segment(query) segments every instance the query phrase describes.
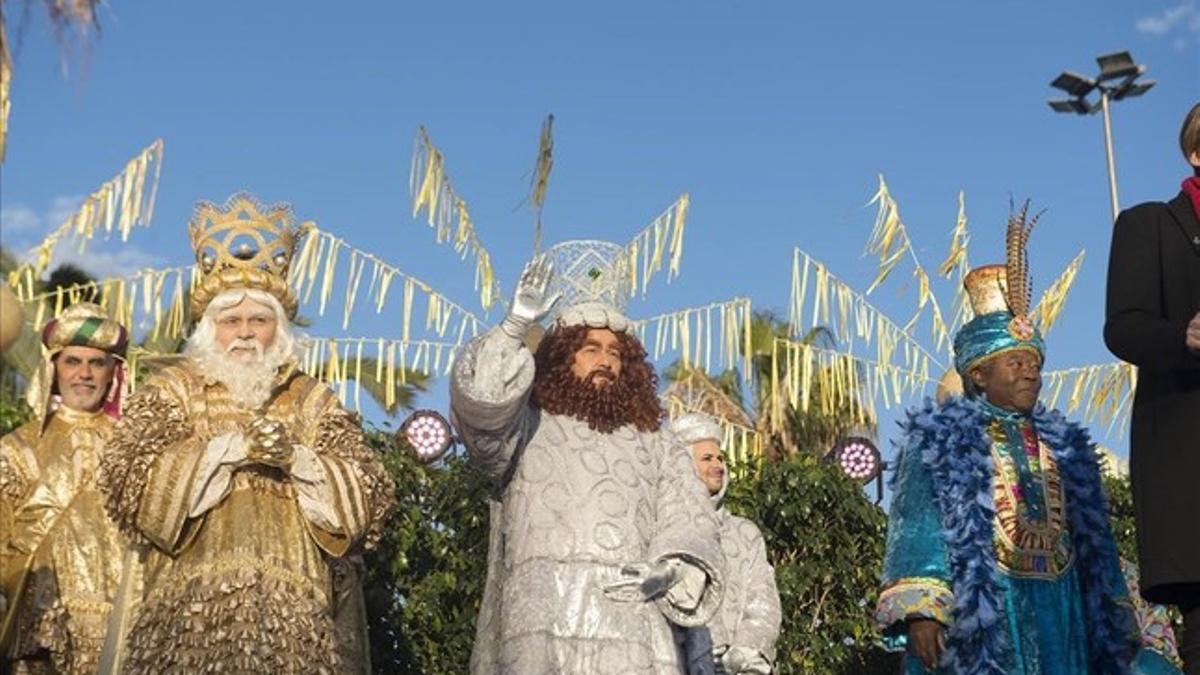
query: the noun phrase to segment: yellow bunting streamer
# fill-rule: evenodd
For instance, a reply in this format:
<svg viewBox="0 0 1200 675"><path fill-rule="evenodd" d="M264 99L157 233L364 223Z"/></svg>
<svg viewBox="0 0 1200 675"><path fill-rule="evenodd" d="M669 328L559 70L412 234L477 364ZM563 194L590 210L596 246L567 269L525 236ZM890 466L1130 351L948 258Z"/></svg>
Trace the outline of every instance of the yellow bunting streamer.
<svg viewBox="0 0 1200 675"><path fill-rule="evenodd" d="M475 257L475 288L480 294L480 304L486 312L497 300L504 301L500 285L494 274L490 254L480 241L465 201L457 195L445 170L443 154L433 143L424 127L418 129L410 170L410 192L412 200L412 217L417 218L424 210L429 227L435 230L437 243L441 244L452 240L454 250L464 260L469 253Z"/></svg>
<svg viewBox="0 0 1200 675"><path fill-rule="evenodd" d="M115 229L126 242L134 225L148 226L152 218L163 154L163 141L158 139L129 160L122 172L107 182L86 198L77 211L30 251L33 263L20 266L9 274L9 283L18 297L30 298L35 294L33 280L48 268L59 245L70 237L78 242L78 249L81 254L97 231L103 229L107 238ZM154 170L150 190L145 190L151 164Z"/></svg>
<svg viewBox="0 0 1200 675"><path fill-rule="evenodd" d="M1115 427L1119 436L1123 434L1130 411L1137 380L1137 368L1123 361L1068 369L1043 372L1042 400L1048 407L1057 408L1062 404L1064 415L1079 414L1084 421L1108 425L1108 432L1112 433Z"/></svg>
<svg viewBox="0 0 1200 675"><path fill-rule="evenodd" d="M751 327L752 313L750 299L735 298L728 301L679 310L631 322L633 332L646 347L651 358L657 361L668 355L677 355L687 367L695 367L711 373L714 367L710 338L714 333L712 323L714 316L713 309L718 310L716 331L719 343L717 366L721 368L741 367L743 374L749 373L749 353L743 348Z"/></svg>
<svg viewBox="0 0 1200 675"><path fill-rule="evenodd" d="M875 401L882 401L885 408L900 404L907 398L920 395L934 380L927 369L928 361L922 361L919 369L907 369L891 363L877 361L795 340L775 338L772 358L771 388L767 410L771 417L769 424L772 432L782 431L785 409L807 412L814 408L823 415L831 415L838 412L849 412L859 424L868 425L876 418Z"/></svg>
<svg viewBox="0 0 1200 675"><path fill-rule="evenodd" d="M484 325L476 315L436 291L427 283L315 226L310 226L308 236L290 272L290 281L307 304L313 288L319 288L318 314L322 316L336 286L343 288L345 301L342 310L343 328L347 328L365 275L370 281L368 285L369 305L382 314L393 281L398 278L404 281L404 302L399 333L406 339L412 334L412 310L415 299L423 298L427 307L424 329L433 331L440 338L446 336L452 325L457 327L457 342L474 337ZM348 261L345 266L338 264L343 257Z"/></svg>
<svg viewBox="0 0 1200 675"><path fill-rule="evenodd" d="M542 236L542 213L548 186L549 177L553 166L553 127L554 117L551 113L543 123L540 134L537 162L533 175L530 199L534 207L535 215L535 226L534 249L535 254L541 250Z"/></svg>
<svg viewBox="0 0 1200 675"><path fill-rule="evenodd" d="M399 333L406 339L415 332L412 317L414 303L420 300L427 306L423 328L441 338L453 335L456 345L475 336L484 326L478 317L434 290L426 283L330 234L310 225L308 236L291 270L290 280L299 295L308 299L313 289L318 287L317 313L323 315L336 288L343 291L342 327L348 327L362 288L364 276L372 280L368 287L369 305L379 314L384 310L391 281L397 277L404 281L404 302ZM149 328L154 338L177 339L184 337L185 289L190 290L201 279L195 266L144 269L127 276L109 278L51 293L43 293L23 298L23 304L39 306L38 311L26 314L40 321L60 314L67 301L96 300L116 318L132 329ZM164 292L173 286L173 294Z"/></svg>
<svg viewBox="0 0 1200 675"><path fill-rule="evenodd" d="M875 358L879 363L897 367L909 372L928 371L931 365L941 369L946 368L940 359L916 341L908 329L898 326L865 297L828 271L824 264L814 259L799 248L794 248L791 297L789 307L789 323L791 334L798 337L815 328L822 327L830 331L839 343L845 343L858 339L867 345L875 344ZM810 303L812 308L810 321L805 322L805 309Z"/></svg>
<svg viewBox="0 0 1200 675"><path fill-rule="evenodd" d="M929 275L917 257L906 228L900 217L898 204L891 195L882 175L879 175L879 190L868 204L878 204L876 219L865 252L878 255L880 261L876 277L864 295L869 295L884 282L906 253L913 264L913 275L918 285L918 308L909 325L914 326L927 305L932 309L932 326L936 351L950 350L951 344L949 329L945 322L942 311L936 297L932 292Z"/></svg>
<svg viewBox="0 0 1200 675"><path fill-rule="evenodd" d="M1065 304L1067 298L1085 258L1085 251L1081 250L1077 255L1067 266L1055 281L1044 292L1036 307L1031 312L1044 336L1055 324Z"/></svg>
<svg viewBox="0 0 1200 675"><path fill-rule="evenodd" d="M640 292L645 296L649 282L663 268L664 258L667 258L667 277L668 283L679 274L683 250L683 239L687 214L690 204L690 196L685 192L662 213L655 218L625 246L625 254L628 261L631 278L631 297L637 293L640 279Z"/></svg>
<svg viewBox="0 0 1200 675"><path fill-rule="evenodd" d="M397 390L418 377L422 380L447 375L460 345L446 342L392 340L378 337L324 337L304 340L300 363L306 373L330 385L345 405L361 411L361 391L364 387L378 392L382 387L384 406L390 409L396 404ZM367 347L374 347L374 357L366 356ZM410 360L404 356L411 350L414 356Z"/></svg>
<svg viewBox="0 0 1200 675"><path fill-rule="evenodd" d="M184 286L190 288L195 281L197 272L194 265L156 269L147 268L126 276L107 278L50 292L45 292L21 299L23 305L38 307L33 326L41 326L42 322L59 316L67 305L82 301L96 302L114 318L132 329L147 328L152 338L176 339L183 337ZM172 283L175 291L167 296L163 291ZM142 296L139 304L137 296L139 288ZM163 301L167 302L164 319Z"/></svg>

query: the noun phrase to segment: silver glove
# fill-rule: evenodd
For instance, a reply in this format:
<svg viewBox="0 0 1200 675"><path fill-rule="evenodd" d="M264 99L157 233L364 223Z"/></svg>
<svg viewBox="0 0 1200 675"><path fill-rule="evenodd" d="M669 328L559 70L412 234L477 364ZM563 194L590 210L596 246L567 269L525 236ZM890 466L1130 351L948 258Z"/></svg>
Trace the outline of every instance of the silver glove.
<svg viewBox="0 0 1200 675"><path fill-rule="evenodd" d="M548 288L553 275L553 264L543 255L535 258L526 265L518 281L508 313L500 325L501 330L514 339L523 340L530 327L546 316L561 296L561 292L548 296Z"/></svg>
<svg viewBox="0 0 1200 675"><path fill-rule="evenodd" d="M716 666L716 670L719 675L764 675L772 672L771 664L761 653L754 649L741 646L722 645L714 648L714 658Z"/></svg>
<svg viewBox="0 0 1200 675"><path fill-rule="evenodd" d="M645 602L655 600L664 594L680 581L681 577L677 564L673 561L665 560L655 563L638 563L627 565L621 569L622 579L603 585L603 592L608 598L620 602Z"/></svg>

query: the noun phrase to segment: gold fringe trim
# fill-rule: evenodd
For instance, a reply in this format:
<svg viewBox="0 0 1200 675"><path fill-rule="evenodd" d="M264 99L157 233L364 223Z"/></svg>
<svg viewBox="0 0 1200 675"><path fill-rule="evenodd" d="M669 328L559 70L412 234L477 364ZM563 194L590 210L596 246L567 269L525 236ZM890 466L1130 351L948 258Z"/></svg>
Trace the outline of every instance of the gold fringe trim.
<svg viewBox="0 0 1200 675"><path fill-rule="evenodd" d="M71 237L78 241L78 249L81 254L98 229L103 229L107 237L115 230L119 231L123 242L127 240L134 225L148 226L152 218L163 154L163 141L159 138L131 159L120 174L103 184L84 201L79 210L45 238L31 253L36 253L36 263L22 265L9 274L9 284L19 298L31 298L34 293L34 280L47 269L57 248L66 238ZM148 192L145 186L152 167L153 173Z"/></svg>
<svg viewBox="0 0 1200 675"><path fill-rule="evenodd" d="M165 596L152 598L143 604L129 633L129 657L125 668L128 673L209 672L218 668L227 672L331 673L338 672L329 599L306 580L302 584L278 576L283 570L241 569L216 572L165 588Z"/></svg>
<svg viewBox="0 0 1200 675"><path fill-rule="evenodd" d="M1058 408L1060 404L1065 406L1063 413L1069 416L1079 414L1085 422L1107 425L1107 433L1112 434L1115 429L1119 439L1126 429L1137 381L1137 368L1123 361L1068 369L1043 372L1042 400L1049 408Z"/></svg>
<svg viewBox="0 0 1200 675"><path fill-rule="evenodd" d="M641 294L645 297L650 280L662 270L665 256L667 260L667 279L668 283L679 274L683 250L683 239L690 202L690 194L684 193L673 203L630 240L625 249L629 264L631 296L636 295L640 286Z"/></svg>
<svg viewBox="0 0 1200 675"><path fill-rule="evenodd" d="M412 199L412 215L415 219L425 210L428 226L435 230L437 243L441 244L452 240L454 249L464 261L469 253L475 257L475 288L479 293L480 304L487 312L497 300L504 301L499 283L495 276L490 254L480 241L465 201L455 191L445 170L443 153L434 145L425 128L421 125L418 129L411 163L410 180L410 192ZM544 183L541 194L544 200ZM546 167L546 179L550 172Z"/></svg>
<svg viewBox="0 0 1200 675"><path fill-rule="evenodd" d="M652 360L658 361L666 354L677 354L686 367L702 367L707 372L713 372L715 341L717 364L727 369L741 366L743 374L749 374L752 309L748 298L735 298L728 301L679 310L631 322L633 332L645 347Z"/></svg>
<svg viewBox="0 0 1200 675"><path fill-rule="evenodd" d="M951 335L936 297L932 292L929 275L917 257L906 228L900 217L898 204L891 195L884 179L880 174L878 190L868 204L879 204L874 226L866 247L866 253L879 255L879 266L875 279L864 294L869 295L882 284L907 253L913 266L913 275L918 287L918 306L915 314L906 325L906 331L916 324L927 305L932 309L932 329L935 342L935 351L949 350L952 346ZM965 216L962 224L965 230Z"/></svg>
<svg viewBox="0 0 1200 675"><path fill-rule="evenodd" d="M858 425L870 425L877 419L875 401L881 401L886 408L902 405L906 399L921 395L929 384L935 381L930 375L927 360L918 361L919 367L915 369L900 367L890 362L865 359L852 354L818 347L805 342L779 338L774 341L768 411L770 428L773 433L783 431L786 409L808 412L815 407L822 415L848 411Z"/></svg>
<svg viewBox="0 0 1200 675"><path fill-rule="evenodd" d="M1048 287L1031 313L1037 322L1037 326L1044 336L1053 327L1065 305L1065 303L1084 260L1086 252L1082 249L1060 274L1053 284Z"/></svg>
<svg viewBox="0 0 1200 675"><path fill-rule="evenodd" d="M827 267L800 249L794 248L791 296L789 307L789 323L792 336L802 336L811 328L824 327L832 333L838 342L843 344L858 340L869 346L875 344L875 361L885 367L893 367L906 372L928 373L932 366L944 371L945 365L911 335L911 326L900 327L872 304L866 297L829 272ZM811 313L807 310L811 299Z"/></svg>

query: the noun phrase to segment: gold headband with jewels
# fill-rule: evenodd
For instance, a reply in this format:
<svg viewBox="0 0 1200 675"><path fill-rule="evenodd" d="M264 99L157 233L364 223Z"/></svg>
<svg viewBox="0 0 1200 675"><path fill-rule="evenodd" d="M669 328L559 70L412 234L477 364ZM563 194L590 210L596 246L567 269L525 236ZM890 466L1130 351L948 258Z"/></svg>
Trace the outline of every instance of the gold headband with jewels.
<svg viewBox="0 0 1200 675"><path fill-rule="evenodd" d="M213 299L222 292L235 289L257 289L269 293L279 301L289 318L295 318L298 306L296 295L288 283L288 272L300 237L311 223L296 227L290 206L280 203L265 208L253 195L238 192L219 207L209 202L199 202L189 226L192 243L203 278L191 293L191 308L193 317L199 318Z"/></svg>

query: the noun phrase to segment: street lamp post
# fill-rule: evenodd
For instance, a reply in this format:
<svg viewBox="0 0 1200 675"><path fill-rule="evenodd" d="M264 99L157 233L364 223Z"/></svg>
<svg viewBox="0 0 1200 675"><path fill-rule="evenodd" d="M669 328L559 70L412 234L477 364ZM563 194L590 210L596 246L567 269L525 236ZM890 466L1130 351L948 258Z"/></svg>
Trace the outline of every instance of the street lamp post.
<svg viewBox="0 0 1200 675"><path fill-rule="evenodd" d="M1056 112L1089 115L1098 111L1102 113L1112 216L1115 222L1119 212L1110 112L1111 102L1142 95L1155 85L1155 81L1136 82L1146 70L1146 66L1135 63L1127 50L1097 57L1101 73L1095 78L1090 78L1068 71L1063 71L1050 85L1071 95L1068 99L1049 100L1049 105ZM1099 93L1098 100L1093 104L1087 98L1094 90Z"/></svg>

